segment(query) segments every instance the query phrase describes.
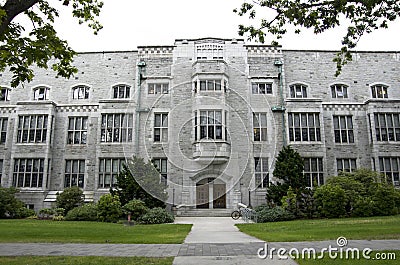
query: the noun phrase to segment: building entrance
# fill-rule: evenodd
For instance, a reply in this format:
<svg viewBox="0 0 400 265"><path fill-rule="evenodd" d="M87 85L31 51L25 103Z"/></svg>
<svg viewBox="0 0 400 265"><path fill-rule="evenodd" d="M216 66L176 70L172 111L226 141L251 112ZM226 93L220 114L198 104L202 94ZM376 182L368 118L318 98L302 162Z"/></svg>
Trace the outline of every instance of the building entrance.
<svg viewBox="0 0 400 265"><path fill-rule="evenodd" d="M196 183L196 207L198 208L209 209L226 208L226 184L221 181L214 178L206 178Z"/></svg>

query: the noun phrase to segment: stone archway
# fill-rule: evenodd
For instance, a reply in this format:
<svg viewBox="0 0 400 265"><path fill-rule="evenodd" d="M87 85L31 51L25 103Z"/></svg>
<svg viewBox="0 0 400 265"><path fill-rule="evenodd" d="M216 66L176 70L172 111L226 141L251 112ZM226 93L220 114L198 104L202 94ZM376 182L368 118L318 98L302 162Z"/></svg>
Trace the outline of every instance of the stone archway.
<svg viewBox="0 0 400 265"><path fill-rule="evenodd" d="M210 209L215 208L213 209L222 208L226 208L226 185L223 181L212 178L206 178L201 180L196 183L196 208Z"/></svg>

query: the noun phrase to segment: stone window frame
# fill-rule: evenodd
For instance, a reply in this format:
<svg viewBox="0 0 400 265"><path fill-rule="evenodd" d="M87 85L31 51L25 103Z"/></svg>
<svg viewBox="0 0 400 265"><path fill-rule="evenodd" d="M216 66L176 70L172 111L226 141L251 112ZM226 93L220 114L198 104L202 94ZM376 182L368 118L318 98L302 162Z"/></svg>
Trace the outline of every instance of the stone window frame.
<svg viewBox="0 0 400 265"><path fill-rule="evenodd" d="M334 139L335 143L344 144L351 144L355 143L354 131L353 116L351 115L333 115L333 121Z"/></svg>
<svg viewBox="0 0 400 265"><path fill-rule="evenodd" d="M308 89L308 85L301 83L297 82L299 83L296 83L289 85L289 88L290 98L308 98L307 89Z"/></svg>
<svg viewBox="0 0 400 265"><path fill-rule="evenodd" d="M258 156L254 157L254 178L255 188L258 189L264 189L268 188L270 183L269 174L269 164L268 157L256 157Z"/></svg>
<svg viewBox="0 0 400 265"><path fill-rule="evenodd" d="M22 188L39 188L43 187L43 182L45 171L44 167L45 159L43 158L14 158L14 165L12 185L13 187ZM35 168L35 163L36 165L36 171Z"/></svg>
<svg viewBox="0 0 400 265"><path fill-rule="evenodd" d="M10 94L12 90L10 87L6 86L0 86L0 102L3 102L10 101Z"/></svg>
<svg viewBox="0 0 400 265"><path fill-rule="evenodd" d="M385 175L387 179L387 180L392 182L394 186L399 187L400 185L400 157L396 156L379 156L379 167L380 173Z"/></svg>
<svg viewBox="0 0 400 265"><path fill-rule="evenodd" d="M153 141L156 143L163 143L168 142L168 128L169 120L168 122L169 117L168 112L156 111L158 112L154 112L153 134Z"/></svg>
<svg viewBox="0 0 400 265"><path fill-rule="evenodd" d="M375 112L374 115L374 121L375 129L376 141L381 142L399 142L400 140L400 113L379 112ZM382 120L382 117L384 117L384 120Z"/></svg>
<svg viewBox="0 0 400 265"><path fill-rule="evenodd" d="M322 136L321 131L322 129L320 116L321 112L288 112L288 122L289 142L322 142ZM306 120L302 119L305 114ZM298 116L298 124L296 121ZM310 121L313 123L310 126Z"/></svg>
<svg viewBox="0 0 400 265"><path fill-rule="evenodd" d="M356 170L357 170L357 159L355 158L337 158L336 161L337 169L337 173L342 172L350 172L350 173Z"/></svg>
<svg viewBox="0 0 400 265"><path fill-rule="evenodd" d="M49 114L35 114L31 115L24 114L18 115L17 136L17 143L47 143L47 131L49 127L48 123L49 123ZM31 123L34 118L34 124ZM39 123L41 119L43 122ZM26 140L24 140L25 136L26 134Z"/></svg>
<svg viewBox="0 0 400 265"><path fill-rule="evenodd" d="M85 183L86 161L85 159L65 159L64 183L64 188L73 187L73 186L77 186L80 188L84 188ZM77 165L77 167L74 166Z"/></svg>
<svg viewBox="0 0 400 265"><path fill-rule="evenodd" d="M349 86L345 84L341 83L337 83L330 86L331 90L331 94L332 98L336 98L341 99L350 97L348 95L348 90Z"/></svg>
<svg viewBox="0 0 400 265"><path fill-rule="evenodd" d="M36 86L32 89L33 93L33 100L36 101L42 101L49 100L50 98L50 92L51 88L49 86L45 85L39 85L37 86Z"/></svg>
<svg viewBox="0 0 400 265"><path fill-rule="evenodd" d="M152 158L151 161L154 166L158 171L160 174L160 182L163 186L167 186L168 176L168 159L165 157L154 157L156 158Z"/></svg>
<svg viewBox="0 0 400 265"><path fill-rule="evenodd" d="M133 142L133 133L134 135L133 126L134 118L133 113L102 113L100 117L100 143L122 143ZM115 124L116 121L118 116L119 123Z"/></svg>
<svg viewBox="0 0 400 265"><path fill-rule="evenodd" d="M388 90L389 86L385 84L379 83L375 84L373 84L370 86L371 90L371 97L375 99L385 99L389 98L388 95Z"/></svg>
<svg viewBox="0 0 400 265"><path fill-rule="evenodd" d="M80 84L72 87L72 99L75 100L82 100L89 99L90 95L90 86L84 84Z"/></svg>
<svg viewBox="0 0 400 265"><path fill-rule="evenodd" d="M85 145L87 144L88 124L88 116L69 116L68 118L67 131L67 144L70 145ZM74 141L77 139L76 137L78 136L78 141ZM80 118L80 123L79 121ZM70 122L72 121L73 123Z"/></svg>
<svg viewBox="0 0 400 265"><path fill-rule="evenodd" d="M113 158L105 157L100 157L99 160L98 184L98 189L108 189L116 186L117 180L117 176L122 169L123 169L123 165L126 164L126 159L122 157ZM109 181L107 180L107 176L109 177ZM109 171L108 168L108 163L109 165Z"/></svg>
<svg viewBox="0 0 400 265"><path fill-rule="evenodd" d="M303 157L304 163L304 167L303 174L306 179L308 188L313 188L324 184L324 176L323 161L323 157Z"/></svg>
<svg viewBox="0 0 400 265"><path fill-rule="evenodd" d="M8 117L0 117L0 144L5 144L7 139L8 123Z"/></svg>
<svg viewBox="0 0 400 265"><path fill-rule="evenodd" d="M130 85L122 83L120 83L112 86L112 95L111 95L113 99L130 99L132 94L132 88Z"/></svg>
<svg viewBox="0 0 400 265"><path fill-rule="evenodd" d="M264 142L268 141L268 113L266 112L253 112L252 118L253 122L252 124L253 130L253 141L256 142ZM261 118L264 117L264 120Z"/></svg>

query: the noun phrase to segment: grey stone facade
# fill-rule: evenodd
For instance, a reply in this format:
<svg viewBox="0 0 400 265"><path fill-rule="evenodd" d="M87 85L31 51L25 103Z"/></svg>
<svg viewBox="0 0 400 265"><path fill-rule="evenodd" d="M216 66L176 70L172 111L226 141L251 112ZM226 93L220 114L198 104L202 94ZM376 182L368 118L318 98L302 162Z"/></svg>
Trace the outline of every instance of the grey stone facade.
<svg viewBox="0 0 400 265"><path fill-rule="evenodd" d="M174 46L144 46L130 52L79 53L74 62L80 72L70 79L55 78L53 72L37 69L34 81L14 89L10 88L11 75L7 72L1 73L0 82L3 90L9 88L9 98L0 101L0 119L4 120L5 141L0 144L0 159L2 163L1 186L17 186L21 191L18 195L24 202L37 210L54 204L55 194L70 185L82 185L87 201L96 200L108 191L112 172L105 164L117 167L120 160L135 155L148 159L167 160L166 172L169 197L168 204L192 207L234 209L239 201L254 206L265 202L265 187L268 181L275 181L272 175L275 157L284 144L290 144L309 162L304 173L311 177L310 186L320 184L331 176L337 175L339 169L368 168L384 172L398 185L400 150L400 89L400 52L357 52L339 77L335 77L334 51L289 51L265 45L246 45L243 40L206 38L190 40L176 40ZM40 99L35 99L35 89L45 87L50 91ZM89 90L88 96L73 93L78 86ZM39 116L47 116L47 126L39 128ZM84 129L80 128L80 117L87 121ZM35 126L24 123L24 119L35 122ZM38 140L37 135L46 133L46 137Z"/></svg>

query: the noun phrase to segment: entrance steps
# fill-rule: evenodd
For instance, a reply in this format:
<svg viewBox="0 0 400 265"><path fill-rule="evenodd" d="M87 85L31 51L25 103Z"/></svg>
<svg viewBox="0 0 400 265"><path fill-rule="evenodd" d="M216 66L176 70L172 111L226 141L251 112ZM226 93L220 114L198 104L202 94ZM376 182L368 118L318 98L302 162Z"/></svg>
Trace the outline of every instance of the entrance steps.
<svg viewBox="0 0 400 265"><path fill-rule="evenodd" d="M175 213L176 216L183 217L230 217L232 210L230 209L204 209L190 208L187 208L183 209L178 209Z"/></svg>

